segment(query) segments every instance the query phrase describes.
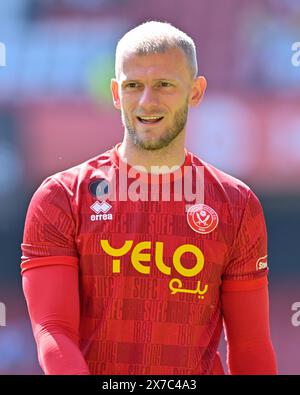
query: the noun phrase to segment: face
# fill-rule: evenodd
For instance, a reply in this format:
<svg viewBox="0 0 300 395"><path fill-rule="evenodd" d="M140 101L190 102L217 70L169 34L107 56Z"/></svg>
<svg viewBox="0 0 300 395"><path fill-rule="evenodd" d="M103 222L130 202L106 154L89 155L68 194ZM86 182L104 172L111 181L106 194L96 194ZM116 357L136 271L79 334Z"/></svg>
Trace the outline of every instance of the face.
<svg viewBox="0 0 300 395"><path fill-rule="evenodd" d="M112 80L112 91L115 107L121 110L123 124L128 135L134 144L145 150L157 150L167 146L180 134L184 132L187 120L189 106L198 104L205 90L204 77L192 78L185 55L181 49L173 48L164 53L144 55L128 54L122 59L118 80Z"/></svg>

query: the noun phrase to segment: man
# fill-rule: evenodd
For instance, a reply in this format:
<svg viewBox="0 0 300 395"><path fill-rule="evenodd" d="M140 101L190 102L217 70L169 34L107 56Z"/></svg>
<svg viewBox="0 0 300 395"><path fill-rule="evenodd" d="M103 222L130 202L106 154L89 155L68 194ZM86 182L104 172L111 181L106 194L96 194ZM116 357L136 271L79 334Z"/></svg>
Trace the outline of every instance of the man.
<svg viewBox="0 0 300 395"><path fill-rule="evenodd" d="M39 362L46 374L222 374L223 370L217 351L224 319L228 346L228 366L231 374L276 374L276 363L269 330L267 272L267 239L263 212L258 199L245 184L213 167L185 150L186 123L189 107L199 105L205 91L206 79L198 75L194 41L184 33L167 23L147 22L130 31L119 41L116 52L116 77L111 84L114 106L121 111L124 133L123 142L112 149L84 163L47 178L36 192L28 209L22 247L22 266L23 285L38 351Z"/></svg>

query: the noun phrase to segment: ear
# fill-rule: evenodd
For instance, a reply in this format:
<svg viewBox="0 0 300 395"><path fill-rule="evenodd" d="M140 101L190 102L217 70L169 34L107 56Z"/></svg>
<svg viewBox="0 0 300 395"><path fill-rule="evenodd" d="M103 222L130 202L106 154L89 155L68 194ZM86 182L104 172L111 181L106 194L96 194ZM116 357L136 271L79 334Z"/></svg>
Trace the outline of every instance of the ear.
<svg viewBox="0 0 300 395"><path fill-rule="evenodd" d="M207 86L207 82L204 76L197 76L193 81L192 89L189 101L189 104L192 106L197 106L201 101L203 97Z"/></svg>
<svg viewBox="0 0 300 395"><path fill-rule="evenodd" d="M113 100L114 107L117 109L120 109L120 100L118 87L118 83L116 79L111 79L111 89Z"/></svg>

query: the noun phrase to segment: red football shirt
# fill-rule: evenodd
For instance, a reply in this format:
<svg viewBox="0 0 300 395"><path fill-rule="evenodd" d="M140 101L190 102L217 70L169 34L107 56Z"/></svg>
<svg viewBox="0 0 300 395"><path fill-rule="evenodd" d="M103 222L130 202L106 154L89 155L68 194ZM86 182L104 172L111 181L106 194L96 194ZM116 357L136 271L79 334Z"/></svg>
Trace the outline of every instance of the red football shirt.
<svg viewBox="0 0 300 395"><path fill-rule="evenodd" d="M210 374L223 327L220 296L223 289L253 289L267 280L267 239L263 211L257 198L247 185L217 169L187 151L184 165L172 174L170 183L168 177L136 172L119 159L117 147L86 162L47 178L35 193L28 209L22 247L22 271L44 265L67 264L79 266L80 314L80 347L92 374Z"/></svg>

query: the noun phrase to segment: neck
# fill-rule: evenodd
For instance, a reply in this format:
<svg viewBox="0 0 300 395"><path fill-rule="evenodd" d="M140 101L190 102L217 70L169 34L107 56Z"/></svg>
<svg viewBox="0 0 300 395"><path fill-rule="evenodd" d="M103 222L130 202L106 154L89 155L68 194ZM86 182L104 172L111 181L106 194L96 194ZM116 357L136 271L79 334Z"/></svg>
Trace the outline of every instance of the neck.
<svg viewBox="0 0 300 395"><path fill-rule="evenodd" d="M120 158L127 161L130 166L142 166L146 168L147 172L151 172L151 167L155 166L169 168L180 167L184 163L185 159L185 151L184 147L185 141L185 130L183 130L168 146L154 151L146 150L134 144L132 140L126 131L125 132L123 141L119 147L118 150Z"/></svg>

